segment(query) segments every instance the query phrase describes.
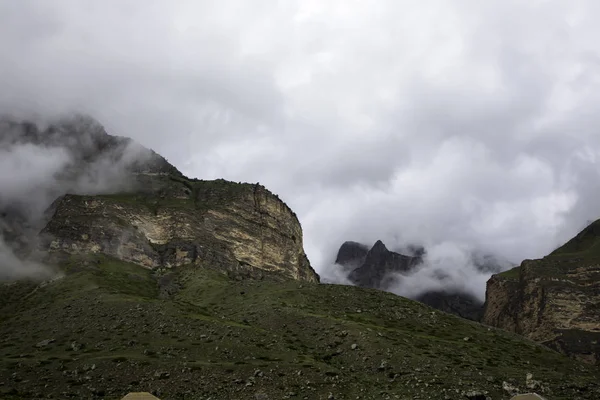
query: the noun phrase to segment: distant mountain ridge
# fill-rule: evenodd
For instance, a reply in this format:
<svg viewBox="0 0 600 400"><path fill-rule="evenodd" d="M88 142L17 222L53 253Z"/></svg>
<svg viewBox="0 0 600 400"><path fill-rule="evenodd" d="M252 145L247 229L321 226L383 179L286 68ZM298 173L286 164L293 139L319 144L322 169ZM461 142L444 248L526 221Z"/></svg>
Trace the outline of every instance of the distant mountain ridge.
<svg viewBox="0 0 600 400"><path fill-rule="evenodd" d="M389 291L395 285L402 274L409 274L415 271L423 261L427 250L421 246L407 246L406 251L412 255L406 255L388 250L383 241L379 240L371 248L361 243L350 241L344 242L338 251L335 263L343 268L351 282L359 286ZM419 294L414 299L437 309L479 322L483 314L483 301L470 294L452 287L443 289L427 291ZM483 253L473 253L473 263L480 272L500 272L503 268L494 257Z"/></svg>

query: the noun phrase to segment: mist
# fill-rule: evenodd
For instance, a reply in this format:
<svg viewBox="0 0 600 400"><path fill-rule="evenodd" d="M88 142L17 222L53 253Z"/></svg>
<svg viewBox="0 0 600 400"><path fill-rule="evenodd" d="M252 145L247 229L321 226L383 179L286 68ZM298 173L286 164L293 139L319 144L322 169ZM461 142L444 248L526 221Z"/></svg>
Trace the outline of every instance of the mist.
<svg viewBox="0 0 600 400"><path fill-rule="evenodd" d="M512 268L515 264L491 255L486 255L492 258L493 268L486 271L474 256L474 249L458 245L452 242L446 242L428 248L422 263L412 272L396 277L394 285L388 289L390 292L410 298L415 298L426 292L433 291L439 291L449 293L465 293L473 296L483 303L485 299L486 282L492 274Z"/></svg>
<svg viewBox="0 0 600 400"><path fill-rule="evenodd" d="M479 249L515 262L544 256L600 216L600 133L600 64L598 2L527 2L494 0L479 2L434 0L426 5L408 0L383 0L375 2L321 1L156 1L146 4L124 0L109 0L98 3L64 0L47 1L0 2L0 110L48 116L75 111L95 116L112 134L130 137L165 156L188 176L260 183L279 195L297 214L303 227L305 249L312 264L322 276L338 276L333 261L340 245L348 239L371 244L380 238L390 249L414 242L433 248ZM432 260L431 265L444 265L457 284L473 271L458 255L447 262ZM415 287L436 283L426 268L413 278ZM48 169L65 158L47 156ZM481 294L480 277L467 285ZM30 189L14 186L21 193Z"/></svg>
<svg viewBox="0 0 600 400"><path fill-rule="evenodd" d="M109 138L103 127L90 117L78 115L62 116L35 122L35 115L27 119L21 120L6 116L0 120L0 169L7 172L0 175L0 280L9 280L27 278L46 279L56 273L52 268L43 264L37 247L38 235L51 216L50 206L56 199L65 194L91 195L131 190L136 183L129 169L135 162L145 162L152 154L140 145L124 138Z"/></svg>

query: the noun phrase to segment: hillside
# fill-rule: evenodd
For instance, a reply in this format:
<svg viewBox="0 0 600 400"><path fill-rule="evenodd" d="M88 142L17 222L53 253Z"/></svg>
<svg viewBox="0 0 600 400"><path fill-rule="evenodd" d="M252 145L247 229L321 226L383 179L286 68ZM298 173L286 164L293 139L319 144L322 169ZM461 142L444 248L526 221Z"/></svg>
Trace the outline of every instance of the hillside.
<svg viewBox="0 0 600 400"><path fill-rule="evenodd" d="M387 399L509 399L512 387L546 393L550 399L596 399L600 397L600 370L572 360L518 336L439 312L413 301L377 290L285 280L232 280L220 271L183 265L163 273L100 255L72 256L62 264L65 277L42 285L19 283L0 286L0 297L5 300L0 308L0 397L8 400L42 398L96 398L117 399L131 391L151 391L165 399Z"/></svg>
<svg viewBox="0 0 600 400"><path fill-rule="evenodd" d="M596 221L588 226L574 238L542 259L524 261L521 266L494 276L488 281L487 287L485 312L483 321L487 324L520 334L544 344L563 353L593 364L600 364L600 221Z"/></svg>
<svg viewBox="0 0 600 400"><path fill-rule="evenodd" d="M53 173L38 183L16 182L4 191L12 194L6 197L0 194L0 236L19 257L26 258L29 253L50 253L42 261L53 263L62 261L55 254L102 254L153 269L189 264L226 270L240 278L247 277L260 278L267 274L307 281L319 280L304 252L301 226L295 213L278 197L259 184L189 179L158 154L129 139L108 134L98 122L87 116L73 116L42 126L26 121L0 120L0 148L14 159L15 175L29 173L18 168L25 162L18 155L31 153L31 149L53 155ZM8 268L0 265L0 279ZM15 275L14 266L8 275Z"/></svg>
<svg viewBox="0 0 600 400"><path fill-rule="evenodd" d="M508 399L514 392L535 390L557 399L600 399L600 371L515 335L452 316L407 299L373 289L321 284L304 252L302 227L296 215L279 197L258 184L188 179L162 157L128 139L109 135L94 120L78 118L43 128L27 123L0 125L8 156L20 155L19 146L51 152L61 162L43 179L21 182L0 198L0 273L0 333L0 400L53 398L118 399L130 391L152 391L164 400L271 399L443 399L492 400ZM390 253L381 243L366 258L376 267L395 268L409 259ZM365 249L347 254L361 256Z"/></svg>

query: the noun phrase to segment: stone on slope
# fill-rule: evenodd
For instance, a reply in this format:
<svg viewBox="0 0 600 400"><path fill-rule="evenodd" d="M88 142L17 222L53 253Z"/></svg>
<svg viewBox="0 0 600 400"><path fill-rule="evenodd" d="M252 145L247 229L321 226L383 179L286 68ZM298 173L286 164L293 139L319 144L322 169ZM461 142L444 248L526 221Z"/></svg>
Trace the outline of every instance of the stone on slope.
<svg viewBox="0 0 600 400"><path fill-rule="evenodd" d="M545 398L537 394L533 393L528 393L530 394L520 394L515 396L510 399L512 400L546 400Z"/></svg>

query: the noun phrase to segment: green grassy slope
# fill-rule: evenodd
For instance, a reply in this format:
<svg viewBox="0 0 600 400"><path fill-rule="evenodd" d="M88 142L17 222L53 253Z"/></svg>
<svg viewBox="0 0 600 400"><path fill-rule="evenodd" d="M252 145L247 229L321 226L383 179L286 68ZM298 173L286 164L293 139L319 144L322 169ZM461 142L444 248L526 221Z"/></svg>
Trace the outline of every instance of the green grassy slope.
<svg viewBox="0 0 600 400"><path fill-rule="evenodd" d="M130 391L151 391L164 399L409 399L466 399L478 392L495 400L510 397L502 388L504 380L524 389L527 372L548 386L551 399L600 399L600 370L576 362L519 337L430 309L422 304L383 292L348 286L247 281L232 281L215 271L183 268L160 275L136 266L110 259L97 258L73 259L65 265L66 277L41 287L26 284L0 285L0 328L0 399L64 398L96 398L117 399Z"/></svg>
<svg viewBox="0 0 600 400"><path fill-rule="evenodd" d="M518 280L520 275L520 271L521 271L520 267L515 267L511 269L500 273L495 275L502 277L506 279Z"/></svg>
<svg viewBox="0 0 600 400"><path fill-rule="evenodd" d="M579 257L588 259L593 258L595 259L600 258L600 220L597 220L589 225L576 236L560 247L552 252L548 257Z"/></svg>

